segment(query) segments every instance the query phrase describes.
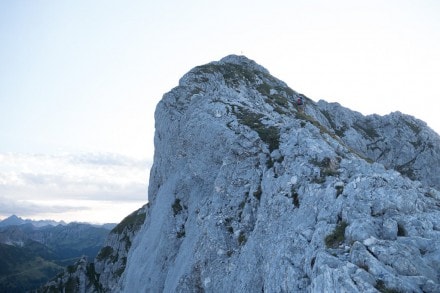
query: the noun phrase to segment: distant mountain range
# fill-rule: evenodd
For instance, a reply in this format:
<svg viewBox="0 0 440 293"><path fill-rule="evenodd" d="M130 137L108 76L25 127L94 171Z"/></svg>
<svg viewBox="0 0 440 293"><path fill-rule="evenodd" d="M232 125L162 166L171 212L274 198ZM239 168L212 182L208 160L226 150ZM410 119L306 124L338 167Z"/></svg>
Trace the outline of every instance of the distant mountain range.
<svg viewBox="0 0 440 293"><path fill-rule="evenodd" d="M0 221L0 227L4 227L18 225L31 224L36 227L53 226L62 225L64 226L69 224L63 221L45 220L38 220L24 219L15 215L11 215L11 216ZM106 223L101 225L86 223L87 222L82 222L82 223L91 225L97 227L101 227L110 230L114 228L117 224L118 223Z"/></svg>
<svg viewBox="0 0 440 293"><path fill-rule="evenodd" d="M38 287L70 265L82 257L95 258L110 231L116 224L109 224L98 226L85 223L68 223L49 220L39 221L27 220L14 215L0 221L0 292L24 292Z"/></svg>
<svg viewBox="0 0 440 293"><path fill-rule="evenodd" d="M13 215L1 221L0 222L0 227L4 227L16 225L31 224L36 227L41 227L51 225L51 226L62 225L66 225L65 221L60 221L60 222L52 220L39 220L37 221L28 219L24 219L15 215Z"/></svg>

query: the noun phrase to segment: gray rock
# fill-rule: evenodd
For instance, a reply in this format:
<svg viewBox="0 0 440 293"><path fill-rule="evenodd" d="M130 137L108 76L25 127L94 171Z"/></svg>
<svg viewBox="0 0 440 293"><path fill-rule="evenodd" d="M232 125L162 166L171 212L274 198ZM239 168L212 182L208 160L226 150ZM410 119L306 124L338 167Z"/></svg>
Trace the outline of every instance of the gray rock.
<svg viewBox="0 0 440 293"><path fill-rule="evenodd" d="M163 97L156 110L155 156L150 178L149 199L151 206L149 217L128 255L127 267L119 282L119 290L126 292L181 292L196 291L219 292L371 292L388 289L410 292L435 291L439 285L439 248L433 244L440 241L439 225L440 211L438 198L440 159L440 137L421 121L400 113L364 116L338 105L320 101L316 103L306 97L304 111L299 112L294 102L299 95L254 62L244 57L228 56L220 61L197 67L184 76L177 87Z"/></svg>
<svg viewBox="0 0 440 293"><path fill-rule="evenodd" d="M397 239L398 229L398 222L391 218L387 218L383 220L382 231L382 235L383 239L390 240L395 240Z"/></svg>
<svg viewBox="0 0 440 293"><path fill-rule="evenodd" d="M106 273L112 265L104 262L99 269L106 277L106 284L117 284L111 291L121 292L372 292L391 290L402 292L435 292L439 287L440 261L440 204L439 200L440 138L424 122L400 113L364 116L334 103L315 102L304 96L305 107L299 112L295 102L300 95L259 65L243 56L229 56L219 61L196 67L181 78L179 85L164 96L157 106L155 114L156 126L154 163L150 173L148 201L150 205L145 223L133 239L121 278Z"/></svg>

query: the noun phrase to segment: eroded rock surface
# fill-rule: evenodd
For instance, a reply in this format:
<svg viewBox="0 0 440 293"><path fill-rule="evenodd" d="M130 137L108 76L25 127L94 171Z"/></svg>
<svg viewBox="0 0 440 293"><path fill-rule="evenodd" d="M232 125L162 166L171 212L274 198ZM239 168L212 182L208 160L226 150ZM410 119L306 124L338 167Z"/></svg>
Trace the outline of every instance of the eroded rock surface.
<svg viewBox="0 0 440 293"><path fill-rule="evenodd" d="M391 290L402 292L440 292L439 278L440 270L440 141L439 136L418 119L397 112L384 116L365 116L340 106L322 101L316 103L305 97L304 109L298 109L295 102L300 95L259 65L243 56L229 56L219 61L194 68L180 80L179 86L165 95L156 110L155 155L149 185L149 214L128 255L127 266L119 282L119 290L127 292L372 292Z"/></svg>
<svg viewBox="0 0 440 293"><path fill-rule="evenodd" d="M94 274L88 274L92 267L85 260L79 263L76 292L424 292L440 292L440 137L422 121L398 112L383 116L373 115L365 116L334 103L315 102L291 89L283 82L270 75L269 71L244 56L232 56L195 68L181 78L179 85L164 96L156 109L155 158L150 175L148 203L140 212L145 217L135 229L125 225L110 237L93 265ZM306 104L299 109L295 102L301 95Z"/></svg>

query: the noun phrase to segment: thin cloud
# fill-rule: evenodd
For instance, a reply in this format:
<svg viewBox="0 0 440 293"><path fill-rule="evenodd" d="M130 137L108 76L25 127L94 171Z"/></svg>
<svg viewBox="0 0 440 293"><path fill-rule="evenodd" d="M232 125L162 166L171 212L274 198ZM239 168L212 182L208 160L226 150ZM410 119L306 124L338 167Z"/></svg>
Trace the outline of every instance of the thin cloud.
<svg viewBox="0 0 440 293"><path fill-rule="evenodd" d="M52 155L8 154L0 153L0 192L2 203L0 210L0 216L8 216L15 213L22 215L72 212L76 210L86 210L88 205L83 202L106 202L110 208L113 201L115 207L123 203L134 202L147 202L147 186L151 162L147 160L139 160L115 154L101 153L91 153ZM69 205L57 204L50 205L50 202L69 201Z"/></svg>
<svg viewBox="0 0 440 293"><path fill-rule="evenodd" d="M70 155L70 161L75 164L95 165L102 166L126 166L144 168L151 166L151 161L145 160L134 159L129 157L117 154L109 153L82 153L78 154Z"/></svg>
<svg viewBox="0 0 440 293"><path fill-rule="evenodd" d="M31 201L23 200L17 200L1 197L2 204L0 207L0 215L10 215L15 214L24 217L33 217L36 215L44 213L55 213L60 214L73 211L85 210L89 210L91 207L83 206L54 205L49 206L36 203Z"/></svg>

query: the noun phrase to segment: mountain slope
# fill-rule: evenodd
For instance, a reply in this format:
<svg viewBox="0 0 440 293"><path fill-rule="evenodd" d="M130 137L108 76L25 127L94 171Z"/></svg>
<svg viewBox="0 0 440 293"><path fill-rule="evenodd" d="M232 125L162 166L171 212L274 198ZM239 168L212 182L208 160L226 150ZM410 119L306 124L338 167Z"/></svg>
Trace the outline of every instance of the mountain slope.
<svg viewBox="0 0 440 293"><path fill-rule="evenodd" d="M58 273L62 272L65 266L71 265L82 256L86 256L93 258L97 255L104 242L105 238L109 232L107 229L95 227L91 225L85 224L72 223L67 225L37 227L32 224L24 221L17 226L0 227L0 292L24 292L39 287L51 278Z"/></svg>
<svg viewBox="0 0 440 293"><path fill-rule="evenodd" d="M440 137L422 121L411 116L396 112L384 116L374 115L363 116L337 104L331 104L319 100L315 114L320 123L335 133L348 145L365 156L384 165L385 167L394 169L414 180L419 180L426 185L440 189L440 149Z"/></svg>
<svg viewBox="0 0 440 293"><path fill-rule="evenodd" d="M143 228L134 242L128 257L127 267L120 281L120 289L126 292L182 292L191 291L252 292L256 291L273 292L373 292L391 289L406 292L439 292L440 244L440 216L439 171L439 136L416 119L397 113L382 117L363 117L359 114L324 102L316 104L307 97L304 110L299 112L294 102L299 95L282 82L271 76L267 70L245 57L229 56L220 61L197 67L184 76L177 87L163 97L156 110L155 156L149 184L149 200L151 207ZM399 140L407 137L411 139L403 144ZM369 144L369 139L376 143L377 149ZM411 146L418 150L415 155Z"/></svg>
<svg viewBox="0 0 440 293"><path fill-rule="evenodd" d="M4 227L0 228L0 243L19 245L23 245L26 241L30 240L38 242L44 245L49 249L53 251L56 255L55 259L59 260L73 258L85 255L94 258L103 244L105 239L109 232L107 229L93 226L89 224L71 223L64 226L63 225L38 227L28 224Z"/></svg>
<svg viewBox="0 0 440 293"><path fill-rule="evenodd" d="M147 204L128 216L120 223L111 230L97 256L90 262L85 256L72 265L67 267L64 271L48 282L37 291L40 292L114 292L120 277L125 270L128 252L134 239L145 220L149 205Z"/></svg>
<svg viewBox="0 0 440 293"><path fill-rule="evenodd" d="M31 241L27 241L22 247L4 244L0 243L0 292L25 292L31 289L36 288L48 280L48 278L63 270L63 267L50 260L54 259L54 254L43 245L37 242Z"/></svg>
<svg viewBox="0 0 440 293"><path fill-rule="evenodd" d="M243 56L230 55L219 61L196 67L181 78L178 86L165 95L156 108L155 156L150 175L148 205L128 217L140 225L127 226L125 221L115 228L93 264L81 261L72 269L45 287L44 293L69 287L76 292L440 292L440 137L422 121L398 112L383 116L373 115L365 116L334 103L315 102L289 88L285 83L272 76L266 69ZM301 96L306 104L299 109L295 102Z"/></svg>

